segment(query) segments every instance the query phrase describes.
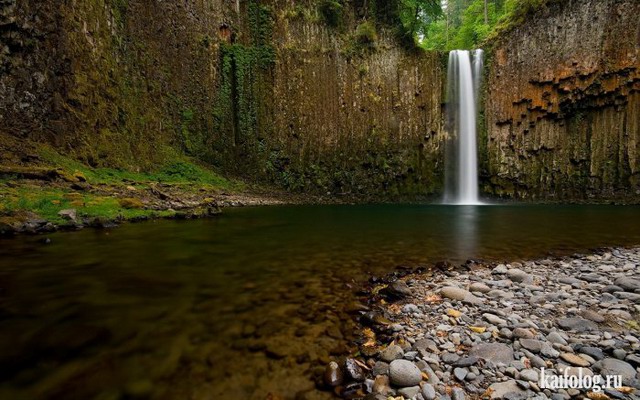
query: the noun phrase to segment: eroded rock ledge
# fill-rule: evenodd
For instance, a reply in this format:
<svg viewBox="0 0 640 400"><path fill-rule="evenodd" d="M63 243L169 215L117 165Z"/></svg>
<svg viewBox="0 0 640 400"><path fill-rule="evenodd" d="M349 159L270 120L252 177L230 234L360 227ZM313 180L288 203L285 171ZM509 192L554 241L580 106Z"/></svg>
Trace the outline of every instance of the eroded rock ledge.
<svg viewBox="0 0 640 400"><path fill-rule="evenodd" d="M636 197L640 186L640 162L638 158L640 138L640 63L638 41L640 25L636 16L640 13L640 3L627 0L611 0L605 1L577 0L568 2L556 2L532 16L531 20L498 39L493 48L487 87L486 114L487 128L486 190L496 194L527 198Z"/></svg>

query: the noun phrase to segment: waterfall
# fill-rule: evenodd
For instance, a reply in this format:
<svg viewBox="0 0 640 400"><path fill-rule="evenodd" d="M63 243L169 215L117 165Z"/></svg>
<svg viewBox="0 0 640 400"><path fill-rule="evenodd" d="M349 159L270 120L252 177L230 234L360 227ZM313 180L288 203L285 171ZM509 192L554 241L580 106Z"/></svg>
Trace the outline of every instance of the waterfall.
<svg viewBox="0 0 640 400"><path fill-rule="evenodd" d="M483 50L478 49L471 52L466 50L452 50L449 55L446 124L448 135L446 146L445 163L445 203L456 204L480 204L478 194L477 136L476 138L478 100L483 66Z"/></svg>

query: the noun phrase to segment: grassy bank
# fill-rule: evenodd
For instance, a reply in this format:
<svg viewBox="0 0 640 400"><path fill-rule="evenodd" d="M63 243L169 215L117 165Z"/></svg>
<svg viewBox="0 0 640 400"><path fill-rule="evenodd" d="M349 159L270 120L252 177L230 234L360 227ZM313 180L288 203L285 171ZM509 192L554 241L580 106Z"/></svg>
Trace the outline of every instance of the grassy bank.
<svg viewBox="0 0 640 400"><path fill-rule="evenodd" d="M211 213L211 209L220 206L225 200L231 202L245 198L249 188L241 182L224 178L212 170L186 157L176 158L152 171L144 172L107 168L93 168L60 154L48 147L38 147L35 162L12 166L3 165L0 169L0 224L14 227L18 232L21 224L30 221L46 221L55 226L66 225L83 225L90 219L96 220L115 221L187 215L192 216ZM59 214L64 210L74 210L75 218Z"/></svg>

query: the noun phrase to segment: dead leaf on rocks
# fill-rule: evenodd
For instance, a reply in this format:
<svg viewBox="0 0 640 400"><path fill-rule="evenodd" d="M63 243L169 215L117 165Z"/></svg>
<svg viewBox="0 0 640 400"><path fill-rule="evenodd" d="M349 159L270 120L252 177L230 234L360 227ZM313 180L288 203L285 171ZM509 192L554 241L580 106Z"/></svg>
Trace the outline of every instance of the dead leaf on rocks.
<svg viewBox="0 0 640 400"><path fill-rule="evenodd" d="M354 359L355 363L359 365L362 368L369 371L372 369L369 366L362 362L357 359Z"/></svg>
<svg viewBox="0 0 640 400"><path fill-rule="evenodd" d="M483 394L482 393L481 398L491 398L491 396L495 389L487 388Z"/></svg>
<svg viewBox="0 0 640 400"><path fill-rule="evenodd" d="M363 347L371 348L376 346L376 342L375 339L368 339L363 345Z"/></svg>
<svg viewBox="0 0 640 400"><path fill-rule="evenodd" d="M486 327L481 327L471 326L468 328L474 332L479 333L481 333L480 334L485 332L486 331Z"/></svg>
<svg viewBox="0 0 640 400"><path fill-rule="evenodd" d="M600 392L588 392L587 395L588 398L594 400L610 400L610 397L604 393Z"/></svg>
<svg viewBox="0 0 640 400"><path fill-rule="evenodd" d="M424 301L427 303L431 303L438 302L442 301L442 297L436 294L434 294L426 297L425 297Z"/></svg>
<svg viewBox="0 0 640 400"><path fill-rule="evenodd" d="M447 311L447 315L448 315L455 318L459 318L462 314L463 313L459 311L454 309L448 309Z"/></svg>
<svg viewBox="0 0 640 400"><path fill-rule="evenodd" d="M401 309L399 305L397 304L393 304L388 307L388 311L392 314L399 314L401 311Z"/></svg>
<svg viewBox="0 0 640 400"><path fill-rule="evenodd" d="M383 285L379 285L375 287L372 289L372 293L373 295L377 295L381 290L389 286L385 284Z"/></svg>

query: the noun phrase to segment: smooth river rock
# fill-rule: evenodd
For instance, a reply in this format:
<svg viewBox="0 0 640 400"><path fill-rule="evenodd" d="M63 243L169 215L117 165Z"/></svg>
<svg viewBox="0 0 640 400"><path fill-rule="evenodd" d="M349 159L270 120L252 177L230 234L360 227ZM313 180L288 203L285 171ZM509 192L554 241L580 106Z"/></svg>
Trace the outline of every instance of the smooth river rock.
<svg viewBox="0 0 640 400"><path fill-rule="evenodd" d="M475 292L486 293L492 290L491 289L491 288L485 284L480 282L474 282L469 287L470 292Z"/></svg>
<svg viewBox="0 0 640 400"><path fill-rule="evenodd" d="M557 320L557 325L561 328L565 330L572 330L578 332L585 332L598 330L597 324L592 321L587 320L582 318L574 317L568 318L561 318Z"/></svg>
<svg viewBox="0 0 640 400"><path fill-rule="evenodd" d="M597 323L601 323L605 321L605 317L602 314L602 313L591 310L582 310L580 313L581 316L586 319Z"/></svg>
<svg viewBox="0 0 640 400"><path fill-rule="evenodd" d="M389 346L384 350L381 352L380 357L382 360L388 363L393 361L394 360L403 358L404 353L401 347L397 345L394 344Z"/></svg>
<svg viewBox="0 0 640 400"><path fill-rule="evenodd" d="M325 384L331 387L334 387L342 384L344 380L344 376L342 371L339 366L336 362L332 361L327 366L324 373L324 380Z"/></svg>
<svg viewBox="0 0 640 400"><path fill-rule="evenodd" d="M585 354L597 360L600 360L606 357L603 351L596 347L584 346L579 349L579 353Z"/></svg>
<svg viewBox="0 0 640 400"><path fill-rule="evenodd" d="M462 301L467 303L474 304L478 304L482 303L482 299L475 296L470 292L464 289L452 286L448 286L441 289L440 293L445 297L454 300Z"/></svg>
<svg viewBox="0 0 640 400"><path fill-rule="evenodd" d="M429 383L427 383L422 386L422 394L425 400L434 400L436 397L436 392L434 386Z"/></svg>
<svg viewBox="0 0 640 400"><path fill-rule="evenodd" d="M613 358L606 358L597 362L593 366L594 370L602 375L620 375L622 378L623 384L627 384L636 377L636 372L635 368L628 363L624 361Z"/></svg>
<svg viewBox="0 0 640 400"><path fill-rule="evenodd" d="M394 360L390 365L390 380L392 384L401 387L417 386L422 380L421 371L413 362L405 360Z"/></svg>
<svg viewBox="0 0 640 400"><path fill-rule="evenodd" d="M398 390L398 393L406 399L413 399L417 396L420 391L420 387L418 386L414 386L410 387L405 387Z"/></svg>
<svg viewBox="0 0 640 400"><path fill-rule="evenodd" d="M515 328L512 332L513 336L517 338L524 339L531 339L535 338L533 333L530 329L524 328Z"/></svg>
<svg viewBox="0 0 640 400"><path fill-rule="evenodd" d="M513 351L509 346L499 343L484 343L473 346L468 355L493 362L495 364L502 363L508 366L514 359L514 355Z"/></svg>
<svg viewBox="0 0 640 400"><path fill-rule="evenodd" d="M515 398L526 398L522 397L526 392L518 384L515 380L509 380L505 382L494 383L489 386L490 396L491 399L506 399L511 397Z"/></svg>
<svg viewBox="0 0 640 400"><path fill-rule="evenodd" d="M581 367L587 367L591 364L588 361L581 357L575 354L569 353L562 353L561 355L560 353L560 358L569 363L576 366Z"/></svg>
<svg viewBox="0 0 640 400"><path fill-rule="evenodd" d="M517 268L507 270L507 274L508 278L514 282L522 283L526 283L528 284L533 283L533 279L532 275L528 273Z"/></svg>
<svg viewBox="0 0 640 400"><path fill-rule="evenodd" d="M640 279L636 279L628 276L624 276L615 280L614 284L624 289L624 290L632 292L640 289Z"/></svg>

